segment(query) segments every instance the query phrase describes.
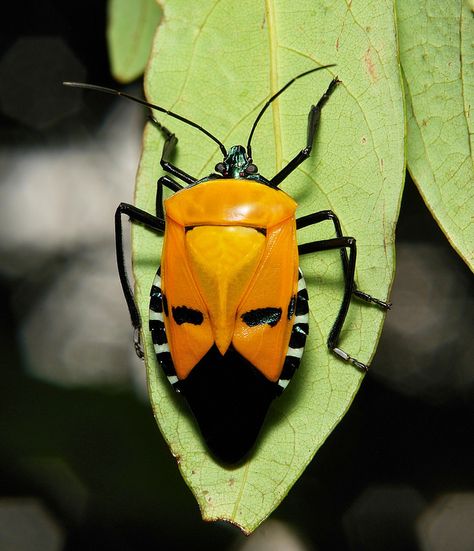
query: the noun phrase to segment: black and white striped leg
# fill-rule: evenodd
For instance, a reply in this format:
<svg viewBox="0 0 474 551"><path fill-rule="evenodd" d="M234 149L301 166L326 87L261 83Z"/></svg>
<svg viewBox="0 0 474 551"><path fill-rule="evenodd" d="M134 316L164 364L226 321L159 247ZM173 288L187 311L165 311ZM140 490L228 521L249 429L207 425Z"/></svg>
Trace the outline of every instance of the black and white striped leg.
<svg viewBox="0 0 474 551"><path fill-rule="evenodd" d="M301 217L296 220L296 227L299 229L328 220L332 221L334 226L335 231L338 238L344 238L339 219L333 211L329 210L324 210ZM352 293L357 297L365 301L376 305L387 310L391 308L391 303L385 302L357 289L356 283L354 281ZM347 278L348 266L348 260L346 248L342 248L340 251L343 268L344 277Z"/></svg>
<svg viewBox="0 0 474 551"><path fill-rule="evenodd" d="M127 215L131 221L141 224L151 229L160 233L164 231L165 225L164 220L154 216L132 205L125 203L121 203L116 210L115 217L115 231L116 253L117 264L121 285L130 315L134 332L134 340L135 350L140 359L144 356L140 338L141 320L126 270L123 240L122 215Z"/></svg>
<svg viewBox="0 0 474 551"><path fill-rule="evenodd" d="M339 237L332 239L317 241L299 245L298 249L300 255L321 251L345 248L349 248L349 253L345 276L345 285L343 299L335 321L331 330L327 341L327 345L330 350L340 358L350 363L362 371L367 372L368 366L354 358L338 347L338 342L343 325L346 318L353 290L354 282L354 275L357 251L356 248L356 240L351 237Z"/></svg>
<svg viewBox="0 0 474 551"><path fill-rule="evenodd" d="M295 316L290 339L289 346L278 384L280 388L280 394L286 388L295 372L298 368L303 354L307 336L309 332L309 321L308 294L302 270L299 268L298 288L297 295L292 300L288 308L288 318Z"/></svg>

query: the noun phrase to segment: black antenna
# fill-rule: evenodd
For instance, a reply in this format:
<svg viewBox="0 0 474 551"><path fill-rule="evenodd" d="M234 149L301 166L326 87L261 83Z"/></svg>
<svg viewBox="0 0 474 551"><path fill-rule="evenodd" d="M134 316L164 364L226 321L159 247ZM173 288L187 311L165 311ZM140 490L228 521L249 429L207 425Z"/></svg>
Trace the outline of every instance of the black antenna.
<svg viewBox="0 0 474 551"><path fill-rule="evenodd" d="M123 97L141 104L155 110L162 112L187 124L199 130L218 144L223 156L226 157L227 153L225 146L214 136L208 131L196 123L178 114L174 113L159 106L117 90L109 88L91 84L72 82L63 82L63 85L71 87L92 90L119 96Z"/></svg>
<svg viewBox="0 0 474 551"><path fill-rule="evenodd" d="M304 72L298 75L291 80L269 99L265 104L259 113L253 124L248 140L247 145L247 156L252 160L251 145L251 141L257 125L266 110L271 103L281 94L293 83L300 78L317 71L335 66L335 64L331 64L319 67Z"/></svg>

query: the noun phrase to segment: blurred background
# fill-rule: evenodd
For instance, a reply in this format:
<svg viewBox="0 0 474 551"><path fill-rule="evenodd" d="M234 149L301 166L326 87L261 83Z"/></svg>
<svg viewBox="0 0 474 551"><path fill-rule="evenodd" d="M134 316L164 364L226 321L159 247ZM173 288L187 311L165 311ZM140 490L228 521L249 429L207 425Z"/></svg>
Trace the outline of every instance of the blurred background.
<svg viewBox="0 0 474 551"><path fill-rule="evenodd" d="M18 5L0 24L0 391L0 551L112 549L275 550L374 550L473 551L474 545L473 392L473 287L471 273L450 246L425 207L413 183L407 178L397 234L397 274L392 294L393 310L389 313L376 358L350 410L280 506L255 534L247 538L231 525L202 523L196 502L184 483L156 426L146 394L144 366L134 355L128 316L116 274L113 238L113 214L119 201L131 201L146 113L135 105L106 96L61 88L61 80L81 80L119 88L110 73L106 40L106 2L95 0L73 3L46 0ZM141 95L140 81L127 86L128 93Z"/></svg>

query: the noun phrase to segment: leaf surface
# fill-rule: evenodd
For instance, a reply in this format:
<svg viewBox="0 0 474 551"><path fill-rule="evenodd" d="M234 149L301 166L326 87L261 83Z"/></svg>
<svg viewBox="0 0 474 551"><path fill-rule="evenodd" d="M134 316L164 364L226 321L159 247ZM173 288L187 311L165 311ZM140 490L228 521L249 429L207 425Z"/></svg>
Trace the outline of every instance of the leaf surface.
<svg viewBox="0 0 474 551"><path fill-rule="evenodd" d="M161 19L161 8L155 0L109 0L108 7L107 39L111 71L115 79L124 83L131 82L143 74L149 57L155 30Z"/></svg>
<svg viewBox="0 0 474 551"><path fill-rule="evenodd" d="M455 2L445 2L441 0L414 2L410 0L398 0L397 5L400 42L400 56L405 82L408 128L407 164L409 170L431 212L453 246L470 267L474 270L474 171L473 158L474 133L472 115L474 104L474 14L467 1Z"/></svg>
<svg viewBox="0 0 474 551"><path fill-rule="evenodd" d="M357 282L361 289L384 300L388 295L394 272L394 233L404 176L404 123L393 8L390 1L343 2L285 1L252 2L168 0L163 21L156 36L145 80L147 99L202 124L228 146L246 143L252 123L265 101L295 75L317 66L336 62L338 66L301 79L279 98L262 118L253 143L253 157L262 174L270 178L305 145L307 117L311 105L319 99L335 75L342 81L324 108L312 156L280 186L299 203L298 216L325 209L333 209L340 218L344 233L358 238ZM301 367L282 397L274 402L251 458L239 468L225 468L214 461L205 448L195 424L179 396L174 394L157 364L147 330L145 334L149 390L156 419L206 520L227 519L248 533L255 529L278 505L347 410L363 378L356 369L329 354L325 343L342 301L343 279L339 251L328 251L300 258L310 293L310 334ZM222 157L215 144L197 131L169 117L155 116L179 137L174 164L198 178L210 173ZM363 362L371 361L381 329L384 315L379 309L353 300L342 335L341 347ZM161 238L137 225L133 231L135 286L145 328L148 322L149 291L160 260ZM137 182L136 205L154 213L156 181L160 175L161 135L151 124L145 129L144 146ZM335 237L331 222L303 229L300 242Z"/></svg>

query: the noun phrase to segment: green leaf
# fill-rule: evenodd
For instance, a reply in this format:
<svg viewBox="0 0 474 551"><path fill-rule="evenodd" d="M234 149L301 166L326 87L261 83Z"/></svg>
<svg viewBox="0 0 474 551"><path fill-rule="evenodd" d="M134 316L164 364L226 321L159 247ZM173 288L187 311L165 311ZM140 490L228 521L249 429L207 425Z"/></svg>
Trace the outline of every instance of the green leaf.
<svg viewBox="0 0 474 551"><path fill-rule="evenodd" d="M271 177L305 145L307 117L311 105L318 100L336 74L342 81L324 109L312 156L280 186L299 202L298 216L329 208L339 214L345 234L357 237L358 249L357 280L360 288L384 300L388 296L394 269L394 232L405 171L403 101L397 57L393 3L379 0L353 3L301 1L297 5L290 0L255 2L168 0L164 20L156 38L145 81L148 99L203 125L228 146L245 143L253 121L266 100L295 75L322 64L337 63L337 67L301 79L279 98L264 116L256 132L252 155L262 174ZM301 262L310 291L310 335L301 367L282 397L274 402L251 458L239 468L223 468L209 455L181 398L174 394L156 362L148 332L144 330L149 389L156 419L206 520L226 519L248 533L255 529L281 501L348 408L363 378L358 370L329 354L325 344L342 299L343 279L339 251L330 251L302 257ZM214 143L202 134L172 118L156 115L180 139L174 163L197 178L209 174L222 156ZM340 346L363 362L371 361L384 317L379 309L353 300L343 332ZM161 238L139 226L133 228L134 266L137 294L144 326L148 323L149 292L160 258ZM160 175L162 137L150 124L146 129L136 191L136 205L154 213L155 182ZM333 226L328 222L303 230L303 241L334 237Z"/></svg>
<svg viewBox="0 0 474 551"><path fill-rule="evenodd" d="M161 19L161 9L156 0L109 0L108 7L107 41L112 74L116 80L125 83L133 81L144 72L149 56L155 31Z"/></svg>
<svg viewBox="0 0 474 551"><path fill-rule="evenodd" d="M472 218L474 210L474 174L473 159L474 131L471 113L474 102L474 15L467 2L448 2L441 0L414 2L410 0L398 0L398 19L401 61L405 82L408 123L408 141L407 156L408 168L426 203L450 242L470 267L474 270L474 226Z"/></svg>

